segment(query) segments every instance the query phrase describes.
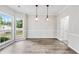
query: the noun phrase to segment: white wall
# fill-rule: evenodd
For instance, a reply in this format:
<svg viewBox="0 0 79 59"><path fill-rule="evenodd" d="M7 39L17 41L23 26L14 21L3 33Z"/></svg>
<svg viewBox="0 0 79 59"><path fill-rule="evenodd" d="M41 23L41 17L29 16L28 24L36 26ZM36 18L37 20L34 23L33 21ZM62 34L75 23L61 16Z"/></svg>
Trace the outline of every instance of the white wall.
<svg viewBox="0 0 79 59"><path fill-rule="evenodd" d="M61 19L67 16L69 16L69 27L67 33L68 37L67 35L68 44L70 47L79 53L79 45L78 47L79 43L79 6L68 6L68 8L67 8L60 13L57 18L57 38L61 40L63 40L62 37L64 36L61 36L61 31L63 31L59 28L61 27L60 24ZM63 35L63 34L62 33L62 35Z"/></svg>
<svg viewBox="0 0 79 59"><path fill-rule="evenodd" d="M56 21L57 23L56 16L49 15L51 16L49 16L49 20L47 22L46 17L47 16L43 16L43 15L38 17L38 21L35 20L35 16L30 15L29 17L28 15L28 31L27 35L28 33L27 38L56 38L56 25L57 27L56 23L57 25Z"/></svg>

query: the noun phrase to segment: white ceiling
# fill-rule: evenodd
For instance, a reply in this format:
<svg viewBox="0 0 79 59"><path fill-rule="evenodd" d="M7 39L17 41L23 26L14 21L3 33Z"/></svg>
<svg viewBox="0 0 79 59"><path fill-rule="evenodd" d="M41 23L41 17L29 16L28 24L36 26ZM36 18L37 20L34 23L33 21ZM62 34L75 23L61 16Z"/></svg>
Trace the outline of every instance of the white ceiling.
<svg viewBox="0 0 79 59"><path fill-rule="evenodd" d="M18 12L30 15L36 15L36 9L35 5L20 5L22 7L17 7L18 5L9 5L7 6ZM59 11L60 12L63 8L67 7L64 5L50 5L49 8L48 14L51 15L57 15ZM46 15L47 14L47 10L46 5L39 5L38 8L38 15Z"/></svg>

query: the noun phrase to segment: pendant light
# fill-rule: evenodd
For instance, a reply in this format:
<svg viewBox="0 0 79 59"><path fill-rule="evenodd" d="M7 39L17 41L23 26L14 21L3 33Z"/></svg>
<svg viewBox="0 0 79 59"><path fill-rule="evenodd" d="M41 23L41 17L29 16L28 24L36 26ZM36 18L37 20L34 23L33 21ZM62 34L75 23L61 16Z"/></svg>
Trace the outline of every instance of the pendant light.
<svg viewBox="0 0 79 59"><path fill-rule="evenodd" d="M47 9L47 13L46 20L48 21L49 20L48 17L48 9L49 5L46 5Z"/></svg>
<svg viewBox="0 0 79 59"><path fill-rule="evenodd" d="M38 18L37 12L38 8L37 10L38 6L37 4L36 6L36 19L35 19L37 22Z"/></svg>

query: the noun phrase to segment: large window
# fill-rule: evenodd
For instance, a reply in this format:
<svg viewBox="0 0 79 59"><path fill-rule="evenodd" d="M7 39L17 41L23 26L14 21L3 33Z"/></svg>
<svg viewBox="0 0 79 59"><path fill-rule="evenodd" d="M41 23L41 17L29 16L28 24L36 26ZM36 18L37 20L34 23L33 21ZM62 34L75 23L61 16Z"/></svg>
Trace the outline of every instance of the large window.
<svg viewBox="0 0 79 59"><path fill-rule="evenodd" d="M23 21L21 17L17 17L16 20L16 39L21 38L22 38L23 34Z"/></svg>
<svg viewBox="0 0 79 59"><path fill-rule="evenodd" d="M12 28L11 20L11 16L5 15L4 13L0 13L0 43L2 43L11 39L12 34L11 33L11 26Z"/></svg>

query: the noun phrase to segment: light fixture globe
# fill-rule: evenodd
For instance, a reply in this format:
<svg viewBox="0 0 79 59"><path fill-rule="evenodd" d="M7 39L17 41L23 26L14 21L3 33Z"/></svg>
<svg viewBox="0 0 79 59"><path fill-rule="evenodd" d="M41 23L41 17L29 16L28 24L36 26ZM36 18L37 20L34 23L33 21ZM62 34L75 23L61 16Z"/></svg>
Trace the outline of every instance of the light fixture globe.
<svg viewBox="0 0 79 59"><path fill-rule="evenodd" d="M36 22L38 19L39 18L35 18Z"/></svg>
<svg viewBox="0 0 79 59"><path fill-rule="evenodd" d="M46 18L47 21L50 19Z"/></svg>

